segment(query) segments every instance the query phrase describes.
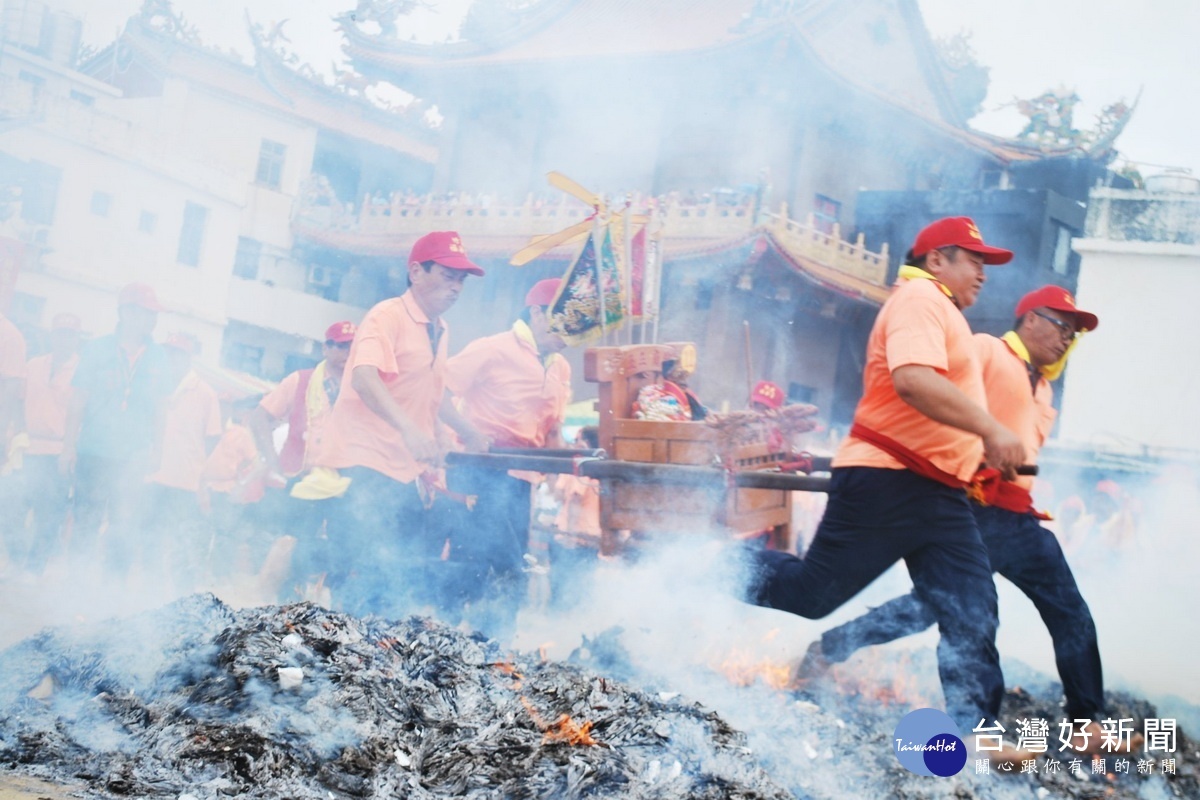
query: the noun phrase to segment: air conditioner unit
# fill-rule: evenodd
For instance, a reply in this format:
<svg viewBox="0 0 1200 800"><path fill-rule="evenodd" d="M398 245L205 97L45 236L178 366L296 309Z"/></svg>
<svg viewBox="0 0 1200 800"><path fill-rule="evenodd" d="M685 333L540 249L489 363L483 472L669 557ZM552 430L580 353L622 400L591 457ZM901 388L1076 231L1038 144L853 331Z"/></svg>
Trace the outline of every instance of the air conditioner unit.
<svg viewBox="0 0 1200 800"><path fill-rule="evenodd" d="M308 279L309 284L317 286L329 286L332 282L332 276L331 271L328 267L322 266L309 266Z"/></svg>

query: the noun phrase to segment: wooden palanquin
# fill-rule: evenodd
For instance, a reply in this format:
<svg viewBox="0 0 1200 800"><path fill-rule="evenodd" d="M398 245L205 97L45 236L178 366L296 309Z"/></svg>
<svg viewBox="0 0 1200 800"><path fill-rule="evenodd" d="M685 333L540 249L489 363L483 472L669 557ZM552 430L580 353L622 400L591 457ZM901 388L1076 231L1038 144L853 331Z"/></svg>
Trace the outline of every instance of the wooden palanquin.
<svg viewBox="0 0 1200 800"><path fill-rule="evenodd" d="M772 452L766 441L737 445L728 452L719 452L717 430L703 422L642 421L633 418L633 405L640 388L660 380L663 360L674 358L680 345L631 345L588 348L584 357L585 380L599 384L599 443L610 459L621 461L713 467L725 464L736 470L769 468L788 459L785 452ZM618 531L627 530L636 534L705 532L720 528L739 535L767 531L771 548L788 549L792 546L792 508L790 491L764 489L739 489L724 484L688 485L669 481L602 479L601 500L601 552L611 553L617 549Z"/></svg>

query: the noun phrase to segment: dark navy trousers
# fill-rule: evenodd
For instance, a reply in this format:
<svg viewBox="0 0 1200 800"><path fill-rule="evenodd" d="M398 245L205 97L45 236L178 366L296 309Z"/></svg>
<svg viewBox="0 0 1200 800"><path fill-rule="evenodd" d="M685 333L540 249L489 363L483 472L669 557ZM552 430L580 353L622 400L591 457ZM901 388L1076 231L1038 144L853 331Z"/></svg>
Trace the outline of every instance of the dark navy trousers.
<svg viewBox="0 0 1200 800"><path fill-rule="evenodd" d="M1104 713L1103 679L1095 625L1056 537L1033 516L971 503L993 570L1011 581L1034 603L1052 638L1057 667L1066 699L1066 711L1071 718L1099 720ZM914 593L894 599L860 617L823 634L820 644L828 661L845 661L857 648L884 643L925 630L937 620L931 609Z"/></svg>
<svg viewBox="0 0 1200 800"><path fill-rule="evenodd" d="M917 475L911 471L862 467L834 468L827 509L804 559L775 551L755 551L758 569L750 591L751 602L816 620L840 607L901 558L905 561L914 585L914 592L939 625L938 665L948 713L965 730L972 730L982 719L997 720L1004 687L995 641L997 624L997 598L989 561L965 492Z"/></svg>
<svg viewBox="0 0 1200 800"><path fill-rule="evenodd" d="M476 628L495 638L506 639L515 632L517 615L527 592L524 556L528 550L532 500L532 488L529 482L500 471L484 468L458 467L448 471L448 485L453 491L476 496L474 506L469 510L464 506L453 506L441 517L448 526L451 568L456 578L456 592L460 601L471 608L468 619Z"/></svg>

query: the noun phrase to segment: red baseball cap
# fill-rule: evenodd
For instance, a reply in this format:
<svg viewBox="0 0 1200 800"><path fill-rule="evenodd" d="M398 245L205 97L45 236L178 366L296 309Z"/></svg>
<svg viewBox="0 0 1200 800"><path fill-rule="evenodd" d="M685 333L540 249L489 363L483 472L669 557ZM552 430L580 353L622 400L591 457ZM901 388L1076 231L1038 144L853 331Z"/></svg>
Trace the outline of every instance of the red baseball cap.
<svg viewBox="0 0 1200 800"><path fill-rule="evenodd" d="M1071 293L1064 288L1054 285L1046 285L1023 296L1016 306L1015 314L1018 318L1037 308L1047 308L1074 315L1077 327L1082 330L1093 331L1098 327L1098 318L1095 314L1078 309Z"/></svg>
<svg viewBox="0 0 1200 800"><path fill-rule="evenodd" d="M776 384L772 382L763 380L757 383L754 387L751 396L751 402L758 402L772 409L779 409L783 404L785 399L785 395L782 389Z"/></svg>
<svg viewBox="0 0 1200 800"><path fill-rule="evenodd" d="M54 316L51 323L51 331L61 331L81 332L81 320L77 315L70 313L63 312Z"/></svg>
<svg viewBox="0 0 1200 800"><path fill-rule="evenodd" d="M917 235L912 248L913 257L921 257L930 251L945 247L954 246L982 255L985 264L995 265L1004 264L1010 261L1014 255L1012 251L986 245L975 222L970 217L948 217L936 221L927 226Z"/></svg>
<svg viewBox="0 0 1200 800"><path fill-rule="evenodd" d="M341 321L333 324L328 327L325 333L325 341L332 341L336 343L343 343L352 342L355 336L357 329L356 325L352 322L348 321Z"/></svg>
<svg viewBox="0 0 1200 800"><path fill-rule="evenodd" d="M451 231L441 231L427 234L416 241L411 249L409 263L421 263L432 261L451 269L464 270L474 275L481 276L485 274L483 269L469 260L459 234Z"/></svg>
<svg viewBox="0 0 1200 800"><path fill-rule="evenodd" d="M160 312L165 310L159 301L153 287L142 283L130 283L123 287L119 293L118 304L138 306L151 311Z"/></svg>
<svg viewBox="0 0 1200 800"><path fill-rule="evenodd" d="M532 286L525 297L525 306L548 306L553 303L563 280L559 278L550 278L539 281Z"/></svg>

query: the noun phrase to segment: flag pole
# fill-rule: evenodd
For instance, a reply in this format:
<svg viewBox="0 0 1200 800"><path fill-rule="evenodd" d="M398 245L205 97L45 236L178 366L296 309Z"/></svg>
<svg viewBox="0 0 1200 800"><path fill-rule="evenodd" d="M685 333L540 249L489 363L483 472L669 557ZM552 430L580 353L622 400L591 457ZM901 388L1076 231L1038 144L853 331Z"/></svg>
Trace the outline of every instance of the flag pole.
<svg viewBox="0 0 1200 800"><path fill-rule="evenodd" d="M651 342L657 345L659 338L659 323L661 311L661 289L663 258L662 247L662 221L657 201L652 205L647 239L646 274L643 287L649 287L652 297ZM644 302L643 307L644 314L650 310L651 304Z"/></svg>
<svg viewBox="0 0 1200 800"><path fill-rule="evenodd" d="M595 265L599 319L601 331L601 345L607 345L607 313L605 301L603 265L603 238L601 234L604 224L601 220L600 209L597 205L593 223L592 240Z"/></svg>
<svg viewBox="0 0 1200 800"><path fill-rule="evenodd" d="M747 398L753 396L753 390L755 382L752 360L751 335L751 329L749 320L744 320L744 337L745 357L748 385L748 391Z"/></svg>
<svg viewBox="0 0 1200 800"><path fill-rule="evenodd" d="M621 336L619 340L624 338L629 345L633 345L633 324L629 317L632 312L633 289L632 272L632 195L627 193L625 199L625 206L623 212L623 246L623 273L622 277L623 289L623 307L624 315L628 323L627 335Z"/></svg>

